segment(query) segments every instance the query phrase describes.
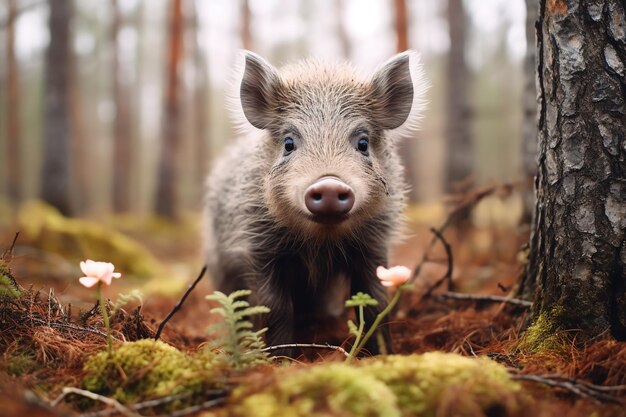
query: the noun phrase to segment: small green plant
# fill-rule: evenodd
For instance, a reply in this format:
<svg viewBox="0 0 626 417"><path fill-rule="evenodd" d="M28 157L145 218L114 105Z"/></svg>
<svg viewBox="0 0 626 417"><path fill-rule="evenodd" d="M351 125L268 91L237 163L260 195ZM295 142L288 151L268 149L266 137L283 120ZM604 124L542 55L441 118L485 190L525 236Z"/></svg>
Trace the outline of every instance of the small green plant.
<svg viewBox="0 0 626 417"><path fill-rule="evenodd" d="M346 357L346 362L350 362L356 355L360 349L361 341L363 336L365 323L364 320L364 308L368 306L374 306L378 305L378 301L374 299L368 294L362 292L358 292L345 302L345 307L351 307L358 308L358 326L351 320L348 321L348 326L351 334L353 334L356 338L347 358Z"/></svg>
<svg viewBox="0 0 626 417"><path fill-rule="evenodd" d="M129 293L125 294L121 293L118 296L117 300L113 304L111 308L111 316L113 316L123 307L127 304L134 300L138 302L139 304L143 305L143 294L138 289L132 289Z"/></svg>
<svg viewBox="0 0 626 417"><path fill-rule="evenodd" d="M0 272L0 298L4 297L16 299L20 297L21 293L15 283L9 276L4 274Z"/></svg>
<svg viewBox="0 0 626 417"><path fill-rule="evenodd" d="M403 266L398 266L388 269L381 266L375 271L383 286L392 287L396 287L396 291L393 297L387 306L378 314L370 327L365 334L364 311L365 307L378 305L378 301L374 299L368 294L358 292L345 302L345 307L354 307L358 308L358 317L359 323L358 327L352 320L347 321L351 333L355 335L356 339L346 359L347 363L351 362L359 353L377 329L383 319L393 308L399 300L402 290L411 287L405 283L409 280L411 273L409 269ZM384 348L384 342L381 344L382 339L378 339L380 343Z"/></svg>
<svg viewBox="0 0 626 417"><path fill-rule="evenodd" d="M247 367L266 362L268 357L267 353L263 351L265 344L261 335L266 332L267 327L257 331L253 330L253 325L249 318L254 315L268 313L270 308L263 306L251 306L244 298L251 294L251 290L240 290L232 292L229 296L217 290L206 298L217 302L222 306L211 309L211 313L217 314L223 317L223 321L209 326L208 332L215 335L216 339L210 344L211 347L219 348L224 352L223 356L227 364L238 371Z"/></svg>

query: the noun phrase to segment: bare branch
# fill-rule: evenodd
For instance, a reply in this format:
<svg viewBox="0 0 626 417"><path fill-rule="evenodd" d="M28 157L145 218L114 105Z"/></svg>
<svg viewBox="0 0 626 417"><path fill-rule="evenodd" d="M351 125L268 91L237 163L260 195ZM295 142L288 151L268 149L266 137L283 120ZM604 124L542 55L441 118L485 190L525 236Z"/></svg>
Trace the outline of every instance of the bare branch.
<svg viewBox="0 0 626 417"><path fill-rule="evenodd" d="M447 217L440 227L436 228L437 232L441 234L452 224L459 218L462 217L463 213L472 208L486 197L495 194L509 194L515 187L519 187L521 183L504 183L480 188L454 196L457 201L456 205L452 211ZM429 254L437 240L437 234L431 240L425 250L422 258L415 268L411 277L408 283L413 283L419 275L423 266L428 260Z"/></svg>
<svg viewBox="0 0 626 417"><path fill-rule="evenodd" d="M603 390L615 388L624 389L624 386L604 387L580 381L573 380L569 378L561 376L548 376L536 375L512 374L511 377L514 380L522 380L540 383L546 385L553 387L565 389L579 396L590 398L598 403L607 402L619 404L626 404L624 400L604 393Z"/></svg>
<svg viewBox="0 0 626 417"><path fill-rule="evenodd" d="M90 391L80 389L72 387L65 387L62 392L51 404L52 407L56 407L68 394L76 394L93 400L102 402L113 407L120 413L129 417L142 417L141 415L128 408L117 401L117 400L94 393Z"/></svg>
<svg viewBox="0 0 626 417"><path fill-rule="evenodd" d="M286 344L271 346L261 349L262 352L268 352L284 348L317 348L333 350L337 351L341 353L348 358L349 355L347 351L341 347L327 344L317 344L313 343L309 344L297 343L292 344Z"/></svg>
<svg viewBox="0 0 626 417"><path fill-rule="evenodd" d="M441 232L434 228L429 229L435 236L441 242L444 247L446 253L447 259L447 268L446 272L443 277L438 280L435 284L430 287L424 295L424 297L430 296L434 290L440 286L444 281L448 281L448 292L454 291L454 285L452 280L453 268L453 257L451 248L450 244L446 241Z"/></svg>
<svg viewBox="0 0 626 417"><path fill-rule="evenodd" d="M93 328L87 327L82 327L68 323L62 323L54 321L49 322L45 320L40 319L33 317L29 317L28 320L29 321L45 326L56 328L75 330L75 331L93 333L102 336L106 338L107 334L103 332ZM115 340L119 340L112 336L111 336Z"/></svg>
<svg viewBox="0 0 626 417"><path fill-rule="evenodd" d="M209 400L197 405L174 411L170 413L158 415L155 417L180 417L192 414L197 412L203 410L217 406L222 404L226 402L226 397L221 397L215 399Z"/></svg>
<svg viewBox="0 0 626 417"><path fill-rule="evenodd" d="M205 265L196 279L188 288L178 303L174 307L172 310L160 324L154 338L155 340L159 339L162 331L167 323L180 309L187 298L202 278L206 272L207 266Z"/></svg>
<svg viewBox="0 0 626 417"><path fill-rule="evenodd" d="M494 295L485 295L467 294L455 292L446 292L444 293L435 295L434 298L439 299L450 299L471 301L482 302L486 302L505 303L520 307L528 308L532 307L533 303L529 301L514 298L510 298L502 296Z"/></svg>
<svg viewBox="0 0 626 417"><path fill-rule="evenodd" d="M189 392L184 394L172 395L163 397L134 404L128 407L129 408L135 411L151 407L155 407L173 402L179 400L191 397L195 393ZM109 408L100 411L81 414L79 417L105 417L118 413L116 409ZM225 390L208 390L201 393L206 396L211 396L224 397L228 392Z"/></svg>

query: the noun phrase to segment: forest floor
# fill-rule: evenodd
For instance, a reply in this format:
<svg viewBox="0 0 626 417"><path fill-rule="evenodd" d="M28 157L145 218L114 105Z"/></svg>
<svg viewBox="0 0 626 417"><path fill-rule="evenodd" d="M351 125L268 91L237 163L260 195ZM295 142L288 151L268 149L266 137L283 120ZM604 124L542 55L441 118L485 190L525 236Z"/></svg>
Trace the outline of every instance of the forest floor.
<svg viewBox="0 0 626 417"><path fill-rule="evenodd" d="M462 410L465 416L527 415L532 416L626 416L626 344L604 337L585 345L565 342L561 348L530 353L518 348L531 313L528 305L498 302L485 298L462 300L453 297L456 293L510 297L523 266L523 247L529 232L506 219L512 208L496 200L474 213L473 224L461 228L452 223L443 233L444 240L436 238L430 228L441 228L447 217L442 207L416 207L410 213L410 235L394 250L392 263L421 268L413 290L403 295L389 322L394 353L404 355L437 351L450 352L469 357L487 357L503 365L514 378L521 381L523 393L516 413L513 408ZM40 243L42 239L53 239L50 229L41 235L32 232L20 234L12 254L8 251L18 226L8 223L0 225L0 254L19 285L30 309L27 317L10 316L5 304L0 314L0 416L32 416L75 415L86 412L77 401L51 405L64 387L81 387L85 372L83 367L87 359L106 347L102 322L96 310L94 292L78 285L79 269L75 259ZM130 302L112 321L113 334L124 341L153 337L160 322L172 309L202 267L198 221L192 219L186 227L156 226L150 222L119 229L147 248L163 270L156 279L122 278L107 289L106 296L112 299L134 288L140 288L144 294L142 303ZM162 340L184 352L195 352L207 343L207 327L218 320L205 296L212 291L209 279L203 279L164 329ZM347 316L335 321L316 325L308 331L310 342L349 346ZM295 363L294 369L316 364L339 362L343 357L334 350L305 350ZM265 366L229 376L227 387L276 379ZM215 415L241 415L232 401L226 400L209 408ZM454 293L450 294L447 280L430 294L433 284L451 274ZM159 407L145 410L142 415L169 415ZM459 415L446 407L437 409L436 415ZM316 414L344 416L359 415L336 411ZM67 236L59 242L61 247L71 247ZM188 410L183 415L200 415L203 411ZM89 412L107 407L93 404ZM119 219L109 222L124 225ZM421 415L415 412L402 415Z"/></svg>

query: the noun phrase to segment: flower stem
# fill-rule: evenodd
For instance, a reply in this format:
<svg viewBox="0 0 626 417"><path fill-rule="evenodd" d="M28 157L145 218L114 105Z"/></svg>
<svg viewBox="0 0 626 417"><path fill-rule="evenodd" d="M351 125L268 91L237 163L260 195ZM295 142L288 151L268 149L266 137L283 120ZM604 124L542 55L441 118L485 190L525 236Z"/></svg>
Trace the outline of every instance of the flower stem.
<svg viewBox="0 0 626 417"><path fill-rule="evenodd" d="M353 345L346 360L346 363L350 363L355 356L358 352L356 349L360 342L364 329L364 308L363 304L358 306L359 312L359 326L354 344Z"/></svg>
<svg viewBox="0 0 626 417"><path fill-rule="evenodd" d="M356 349L353 356L356 356L371 337L378 327L381 321L393 308L397 303L399 299L401 292L400 286L396 291L392 299L386 307L379 313L366 334L361 340ZM352 351L351 354L352 357Z"/></svg>
<svg viewBox="0 0 626 417"><path fill-rule="evenodd" d="M107 347L109 356L113 355L112 354L112 342L109 319L101 289L102 285L102 282L98 282L97 291L97 296L102 314L106 332L107 336Z"/></svg>

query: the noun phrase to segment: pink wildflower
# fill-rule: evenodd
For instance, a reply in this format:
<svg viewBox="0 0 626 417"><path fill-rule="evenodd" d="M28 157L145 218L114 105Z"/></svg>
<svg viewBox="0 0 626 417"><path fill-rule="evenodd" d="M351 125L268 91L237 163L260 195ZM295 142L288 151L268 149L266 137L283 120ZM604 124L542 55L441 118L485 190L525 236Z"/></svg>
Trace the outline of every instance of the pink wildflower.
<svg viewBox="0 0 626 417"><path fill-rule="evenodd" d="M96 262L91 260L87 260L84 262L80 262L80 268L85 275L78 280L85 287L89 288L100 282L110 285L113 278L120 278L122 274L114 272L114 266L112 263L104 262Z"/></svg>
<svg viewBox="0 0 626 417"><path fill-rule="evenodd" d="M376 270L377 277L379 278L384 286L391 287L398 287L406 283L410 278L411 274L411 270L404 266L396 266L388 269L380 265Z"/></svg>

